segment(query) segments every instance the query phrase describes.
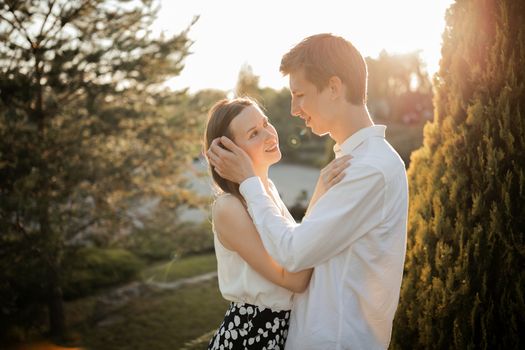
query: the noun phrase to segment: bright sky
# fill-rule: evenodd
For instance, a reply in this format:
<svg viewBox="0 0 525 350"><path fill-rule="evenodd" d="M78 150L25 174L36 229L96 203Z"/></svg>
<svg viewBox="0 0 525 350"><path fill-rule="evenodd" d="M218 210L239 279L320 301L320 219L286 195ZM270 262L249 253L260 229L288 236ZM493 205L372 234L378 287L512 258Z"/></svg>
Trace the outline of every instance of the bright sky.
<svg viewBox="0 0 525 350"><path fill-rule="evenodd" d="M345 37L355 45L364 56L377 57L382 48L391 53L402 53L419 50L431 75L439 68L441 37L445 25L444 14L453 0L348 0L344 1L326 0L319 1L297 0L267 0L263 1L237 0L189 0L184 1L160 0L161 8L154 30L162 30L168 34L178 33L189 25L194 15L201 15L188 34L195 42L191 49L193 54L186 58L186 65L181 75L173 79L169 85L176 89L188 87L193 92L206 88L214 88L228 91L234 89L241 66L246 63L252 66L254 73L260 76L260 86L278 88L287 86L287 80L279 72L280 57L302 39L313 34L328 32Z"/></svg>

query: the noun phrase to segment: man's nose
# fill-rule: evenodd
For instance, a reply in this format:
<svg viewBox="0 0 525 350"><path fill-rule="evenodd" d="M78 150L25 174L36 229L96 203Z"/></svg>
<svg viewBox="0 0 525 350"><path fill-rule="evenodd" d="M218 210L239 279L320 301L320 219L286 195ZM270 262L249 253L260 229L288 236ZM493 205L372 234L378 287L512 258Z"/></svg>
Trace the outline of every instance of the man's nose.
<svg viewBox="0 0 525 350"><path fill-rule="evenodd" d="M290 112L292 116L299 116L301 111L301 108L300 108L298 103L293 99L292 99Z"/></svg>

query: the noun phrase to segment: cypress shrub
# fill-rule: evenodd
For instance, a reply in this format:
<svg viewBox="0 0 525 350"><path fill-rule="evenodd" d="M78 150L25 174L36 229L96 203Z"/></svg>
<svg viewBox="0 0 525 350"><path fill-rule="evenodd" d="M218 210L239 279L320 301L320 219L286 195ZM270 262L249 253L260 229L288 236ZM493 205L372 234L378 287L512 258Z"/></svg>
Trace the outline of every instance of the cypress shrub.
<svg viewBox="0 0 525 350"><path fill-rule="evenodd" d="M525 275L525 117L525 0L458 0L447 10L440 68L435 77L434 121L425 125L423 146L412 154L409 170L410 202L407 252L400 300L394 324L391 348L396 349L500 349L525 349L524 327L525 315L524 289Z"/></svg>

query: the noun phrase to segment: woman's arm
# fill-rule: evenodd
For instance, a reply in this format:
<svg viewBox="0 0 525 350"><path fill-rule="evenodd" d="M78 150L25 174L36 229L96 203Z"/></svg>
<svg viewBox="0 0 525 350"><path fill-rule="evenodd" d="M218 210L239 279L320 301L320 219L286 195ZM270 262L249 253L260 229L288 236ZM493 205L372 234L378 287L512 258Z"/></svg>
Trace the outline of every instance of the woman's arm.
<svg viewBox="0 0 525 350"><path fill-rule="evenodd" d="M219 197L216 201L212 211L212 216L216 232L222 244L227 248L236 252L256 271L271 282L294 292L303 292L307 287L309 283L313 269L308 269L294 273L289 272L275 262L267 252L264 247L259 235L248 213L240 201L234 196L228 195Z"/></svg>
<svg viewBox="0 0 525 350"><path fill-rule="evenodd" d="M313 194L306 211L305 216L307 216L313 206L322 195L330 188L336 184L341 181L344 176L344 171L350 164L351 155L346 155L341 157L340 157L333 160L326 166L321 170L320 175Z"/></svg>

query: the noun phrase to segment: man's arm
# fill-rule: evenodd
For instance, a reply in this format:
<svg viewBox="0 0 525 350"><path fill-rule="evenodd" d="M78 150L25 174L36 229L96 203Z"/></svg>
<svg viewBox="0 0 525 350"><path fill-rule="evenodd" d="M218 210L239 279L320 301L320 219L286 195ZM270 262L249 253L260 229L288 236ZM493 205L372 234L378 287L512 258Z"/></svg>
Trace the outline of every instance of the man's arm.
<svg viewBox="0 0 525 350"><path fill-rule="evenodd" d="M321 197L310 213L300 225L293 225L281 216L271 199L266 194L259 178L255 177L249 178L241 184L240 190L247 202L250 214L261 236L264 246L272 257L280 264L289 271L296 271L315 266L338 254L359 238L368 232L382 220L383 212L385 186L383 174L373 167L360 165L352 165L346 172L344 179Z"/></svg>

